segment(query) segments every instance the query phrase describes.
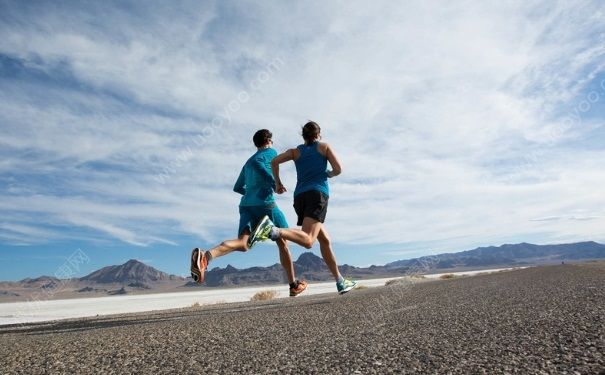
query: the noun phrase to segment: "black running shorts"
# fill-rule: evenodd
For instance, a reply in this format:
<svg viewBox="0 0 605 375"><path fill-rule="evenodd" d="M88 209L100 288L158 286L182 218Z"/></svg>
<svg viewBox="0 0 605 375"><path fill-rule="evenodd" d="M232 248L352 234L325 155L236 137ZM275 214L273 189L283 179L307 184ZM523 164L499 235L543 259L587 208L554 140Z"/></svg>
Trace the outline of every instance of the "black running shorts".
<svg viewBox="0 0 605 375"><path fill-rule="evenodd" d="M323 223L327 214L328 202L329 197L324 193L314 190L301 193L294 197L294 208L298 217L296 225L301 226L305 217L309 217Z"/></svg>

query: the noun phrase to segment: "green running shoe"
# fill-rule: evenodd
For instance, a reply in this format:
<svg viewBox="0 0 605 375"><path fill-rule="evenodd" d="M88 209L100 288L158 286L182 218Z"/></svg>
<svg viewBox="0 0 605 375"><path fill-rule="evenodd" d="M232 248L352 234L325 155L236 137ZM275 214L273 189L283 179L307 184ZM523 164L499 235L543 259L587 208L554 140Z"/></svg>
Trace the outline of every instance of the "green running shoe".
<svg viewBox="0 0 605 375"><path fill-rule="evenodd" d="M343 294L353 289L357 284L357 282L353 280L345 279L341 282L337 282L336 284L337 288L339 294Z"/></svg>
<svg viewBox="0 0 605 375"><path fill-rule="evenodd" d="M266 214L258 224L251 234L249 238L247 243L249 248L252 248L257 242L264 241L268 240L271 230L274 226L274 224Z"/></svg>

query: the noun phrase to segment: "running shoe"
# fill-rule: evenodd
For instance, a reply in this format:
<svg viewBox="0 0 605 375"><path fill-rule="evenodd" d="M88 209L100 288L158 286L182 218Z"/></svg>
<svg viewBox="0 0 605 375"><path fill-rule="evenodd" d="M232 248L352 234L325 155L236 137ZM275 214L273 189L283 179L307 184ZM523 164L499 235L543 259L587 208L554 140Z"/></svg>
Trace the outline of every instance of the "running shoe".
<svg viewBox="0 0 605 375"><path fill-rule="evenodd" d="M273 222L269 218L266 214L258 224L249 237L247 244L250 249L258 242L268 240L271 230L274 226Z"/></svg>
<svg viewBox="0 0 605 375"><path fill-rule="evenodd" d="M206 256L205 251L203 251L198 248L193 248L191 255L191 276L194 281L198 283L203 283L205 278L205 274L208 264L208 260Z"/></svg>
<svg viewBox="0 0 605 375"><path fill-rule="evenodd" d="M341 281L336 283L337 289L339 294L343 294L351 290L357 285L357 281L347 279L343 279L342 283Z"/></svg>
<svg viewBox="0 0 605 375"><path fill-rule="evenodd" d="M296 296L304 291L307 287L307 282L298 280L296 282L296 287L292 288L291 286L290 289L290 297L292 297Z"/></svg>

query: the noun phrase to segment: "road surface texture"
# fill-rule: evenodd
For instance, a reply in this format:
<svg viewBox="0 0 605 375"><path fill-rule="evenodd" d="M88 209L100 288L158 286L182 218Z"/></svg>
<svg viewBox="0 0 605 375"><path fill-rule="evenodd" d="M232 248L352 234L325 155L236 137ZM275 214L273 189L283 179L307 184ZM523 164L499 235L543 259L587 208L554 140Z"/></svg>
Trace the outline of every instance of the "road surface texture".
<svg viewBox="0 0 605 375"><path fill-rule="evenodd" d="M605 262L574 265L550 266L415 284L403 283L397 285L353 291L346 295L329 294L268 301L206 306L161 312L0 327L0 374L102 373L107 374L138 373L145 374L278 373L307 374L442 373L599 374L605 372Z"/></svg>

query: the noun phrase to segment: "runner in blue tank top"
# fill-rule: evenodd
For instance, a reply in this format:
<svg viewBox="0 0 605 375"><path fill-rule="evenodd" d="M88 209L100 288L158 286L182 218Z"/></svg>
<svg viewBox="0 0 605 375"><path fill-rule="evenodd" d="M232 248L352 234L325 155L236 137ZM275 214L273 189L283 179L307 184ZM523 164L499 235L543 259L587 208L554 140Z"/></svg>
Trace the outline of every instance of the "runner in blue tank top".
<svg viewBox="0 0 605 375"><path fill-rule="evenodd" d="M242 195L239 207L240 219L237 239L227 240L207 251L203 251L198 248L193 248L191 256L191 276L197 283L204 283L205 273L209 262L213 259L227 254L233 251L247 251L252 246L247 245L251 230L256 227L266 217L274 221L277 227L287 228L288 224L282 212L276 205L273 193L275 184L270 166L273 158L278 154L272 147L272 135L269 130L263 129L256 132L253 141L258 150L246 161L234 186L233 190ZM295 296L305 290L307 283L295 279L294 268L290 253L285 239L280 239L276 242L280 252L280 261L286 272L290 287L290 296Z"/></svg>
<svg viewBox="0 0 605 375"><path fill-rule="evenodd" d="M328 205L329 195L328 178L334 177L340 174L342 170L339 160L329 144L320 142L320 126L316 123L311 121L303 126L302 135L305 143L294 149L290 149L274 158L271 164L276 184L275 188L278 195L287 191L279 177L279 165L288 161L294 161L297 173L297 182L294 194L294 206L298 219L297 223L303 230L287 229L274 225L268 217L262 220L252 233L249 239L250 244L268 239L277 240L284 239L292 241L308 249L312 247L316 239L319 243L322 256L326 264L335 278L338 292L342 294L347 292L355 287L357 282L343 278L339 271L328 233L324 225ZM332 169L327 171L328 162Z"/></svg>
<svg viewBox="0 0 605 375"><path fill-rule="evenodd" d="M312 143L300 145L297 148L298 158L294 159L297 173L297 182L294 194L295 197L305 192L314 190L323 193L329 197L329 191L327 169L327 157L319 151L319 147L327 146L327 151L330 147L326 144L321 144L317 141L313 141Z"/></svg>

